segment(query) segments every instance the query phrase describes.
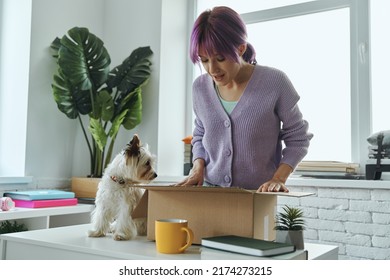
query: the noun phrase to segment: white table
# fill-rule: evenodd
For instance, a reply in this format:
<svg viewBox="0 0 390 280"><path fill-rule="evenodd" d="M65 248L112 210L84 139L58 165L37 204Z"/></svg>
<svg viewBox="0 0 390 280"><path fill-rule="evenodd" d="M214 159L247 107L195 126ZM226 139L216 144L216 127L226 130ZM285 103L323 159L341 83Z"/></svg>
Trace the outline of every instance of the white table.
<svg viewBox="0 0 390 280"><path fill-rule="evenodd" d="M172 259L185 260L216 259L262 259L260 258L237 254L227 253L215 250L205 250L200 246L195 245L186 250L185 254L161 254L156 251L155 242L146 240L146 237L137 237L136 239L128 241L114 241L110 235L102 238L89 238L86 233L92 227L88 224L79 225L23 232L0 235L0 245L1 259L17 259L21 260L44 259L68 260L81 259L95 260L122 259L130 259L145 260L149 259L174 260ZM305 244L305 251L299 250L293 253L272 257L272 259L305 259L308 251L309 259L337 259L338 255L338 247L318 244Z"/></svg>

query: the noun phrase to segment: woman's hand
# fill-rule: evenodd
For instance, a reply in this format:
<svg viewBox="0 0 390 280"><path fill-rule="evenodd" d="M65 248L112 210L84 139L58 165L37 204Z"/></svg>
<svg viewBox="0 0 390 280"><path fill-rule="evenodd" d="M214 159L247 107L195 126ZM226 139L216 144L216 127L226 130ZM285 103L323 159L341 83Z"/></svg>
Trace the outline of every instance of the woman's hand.
<svg viewBox="0 0 390 280"><path fill-rule="evenodd" d="M285 181L286 182L288 177L291 173L293 170L289 165L282 163L276 171L273 177L270 181L268 181L263 184L258 188L257 192L289 192L289 191L285 185Z"/></svg>
<svg viewBox="0 0 390 280"><path fill-rule="evenodd" d="M289 192L289 191L283 182L275 178L272 178L271 180L267 182L260 186L257 192Z"/></svg>
<svg viewBox="0 0 390 280"><path fill-rule="evenodd" d="M174 185L175 186L185 186L194 185L201 186L203 185L204 177L204 166L205 164L203 159L199 158L193 162L193 166L187 178L186 178L182 181Z"/></svg>

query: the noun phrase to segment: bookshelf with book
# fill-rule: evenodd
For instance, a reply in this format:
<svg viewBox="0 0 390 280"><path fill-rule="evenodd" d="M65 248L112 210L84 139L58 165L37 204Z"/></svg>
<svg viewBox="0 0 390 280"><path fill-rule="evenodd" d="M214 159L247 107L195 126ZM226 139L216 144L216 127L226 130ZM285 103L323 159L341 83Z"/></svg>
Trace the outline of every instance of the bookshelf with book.
<svg viewBox="0 0 390 280"><path fill-rule="evenodd" d="M6 211L0 211L0 221L16 221L25 224L29 230L44 229L48 228L72 225L81 224L90 222L90 214L95 205L79 204L78 201L73 192L66 191L55 189L46 190L40 189L36 190L8 191L3 194L4 198L12 199L15 207Z"/></svg>
<svg viewBox="0 0 390 280"><path fill-rule="evenodd" d="M73 206L63 206L39 208L26 208L16 207L8 211L0 211L0 221L16 221L25 224L28 230L46 229L51 228L66 226L90 223L90 214L94 208L94 205L86 204L78 204Z"/></svg>

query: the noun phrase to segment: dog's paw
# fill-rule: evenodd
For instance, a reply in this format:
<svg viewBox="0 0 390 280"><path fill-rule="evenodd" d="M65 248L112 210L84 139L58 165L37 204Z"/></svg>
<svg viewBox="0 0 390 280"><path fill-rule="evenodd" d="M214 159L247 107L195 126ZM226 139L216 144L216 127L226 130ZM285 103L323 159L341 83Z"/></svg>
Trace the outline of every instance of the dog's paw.
<svg viewBox="0 0 390 280"><path fill-rule="evenodd" d="M88 232L88 236L91 237L104 237L105 235L105 233L101 231L97 230L89 230Z"/></svg>
<svg viewBox="0 0 390 280"><path fill-rule="evenodd" d="M145 236L147 233L147 224L146 219L138 219L134 220L136 227L137 231L137 235L141 236Z"/></svg>
<svg viewBox="0 0 390 280"><path fill-rule="evenodd" d="M130 236L127 236L119 234L114 234L113 237L114 240L119 241L123 241L131 239Z"/></svg>

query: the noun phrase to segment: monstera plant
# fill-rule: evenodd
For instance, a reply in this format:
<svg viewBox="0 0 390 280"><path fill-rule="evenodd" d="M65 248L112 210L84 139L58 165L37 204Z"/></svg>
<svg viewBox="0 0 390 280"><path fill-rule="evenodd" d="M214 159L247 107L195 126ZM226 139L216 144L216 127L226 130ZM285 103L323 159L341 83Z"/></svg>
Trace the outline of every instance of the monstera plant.
<svg viewBox="0 0 390 280"><path fill-rule="evenodd" d="M103 170L111 160L113 149L117 135L121 127L129 130L135 128L142 120L142 88L147 82L151 74L151 63L150 58L153 53L149 47L140 47L136 49L119 65L110 70L111 58L102 40L85 28L81 27L73 27L61 38L55 38L50 47L54 52L53 56L57 62L57 70L53 77L52 92L58 109L71 119L78 119L82 129L88 148L90 156L90 177L101 177Z"/></svg>

